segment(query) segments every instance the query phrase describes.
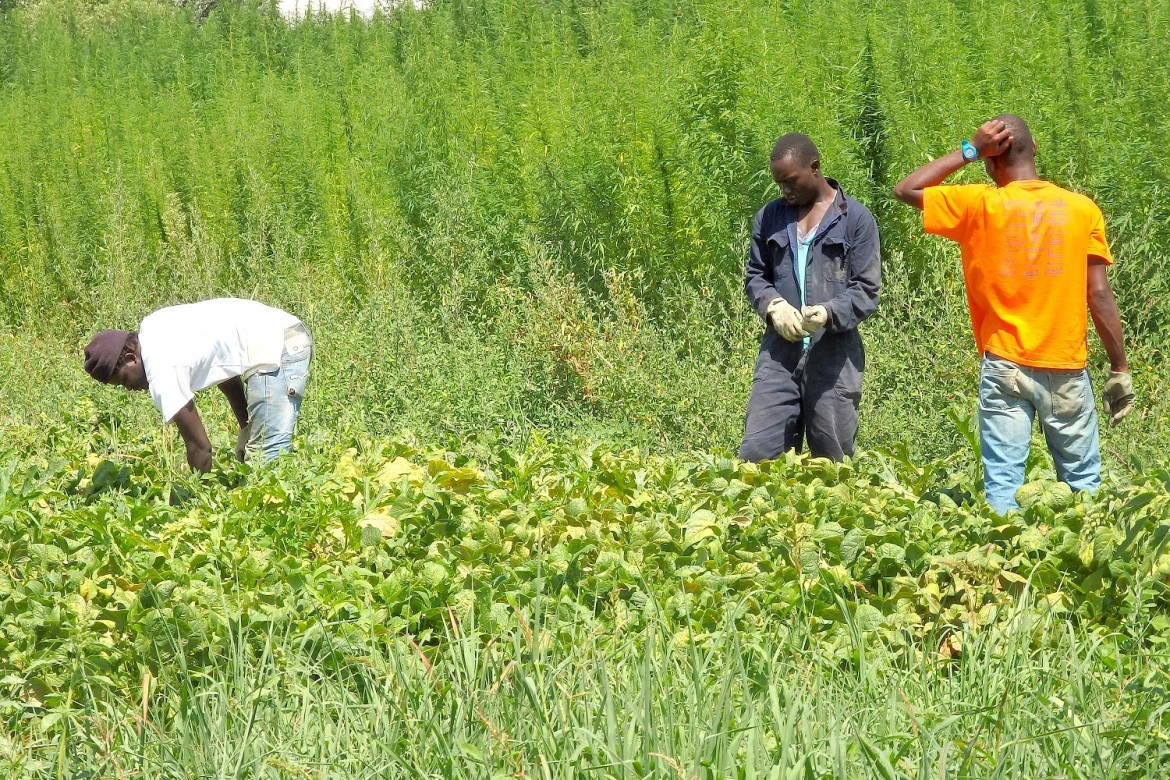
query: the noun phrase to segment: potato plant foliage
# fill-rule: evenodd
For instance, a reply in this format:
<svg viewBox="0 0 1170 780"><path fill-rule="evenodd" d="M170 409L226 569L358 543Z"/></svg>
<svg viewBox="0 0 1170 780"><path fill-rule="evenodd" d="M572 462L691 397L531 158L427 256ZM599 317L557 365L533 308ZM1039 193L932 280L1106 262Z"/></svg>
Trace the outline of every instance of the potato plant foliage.
<svg viewBox="0 0 1170 780"><path fill-rule="evenodd" d="M1036 491L1025 511L1002 518L970 499L969 486L955 483L944 462L919 467L892 453L870 452L842 465L794 455L761 466L700 453L672 458L596 445L535 444L521 449L499 449L483 460L423 447L407 435L392 439L360 438L350 446L308 450L264 470L227 470L200 480L171 481L154 464L164 456L146 447L118 454L31 458L8 449L0 462L0 671L3 717L12 727L60 706L79 670L111 691L132 690L144 671L172 665L194 671L212 666L251 628L276 626L310 653L364 654L373 646L410 636L423 645L441 643L453 625L486 635L515 630L536 602L555 615L605 631L635 630L660 614L679 627L678 642L701 644L729 620L748 633L795 620L809 623L817 652L849 661L855 652L854 631L891 650L949 653L948 635L992 623L1029 591L1031 608L1164 650L1170 632L1165 610L1170 604L1170 474L1159 472L1132 486L1105 489L1095 497Z"/></svg>

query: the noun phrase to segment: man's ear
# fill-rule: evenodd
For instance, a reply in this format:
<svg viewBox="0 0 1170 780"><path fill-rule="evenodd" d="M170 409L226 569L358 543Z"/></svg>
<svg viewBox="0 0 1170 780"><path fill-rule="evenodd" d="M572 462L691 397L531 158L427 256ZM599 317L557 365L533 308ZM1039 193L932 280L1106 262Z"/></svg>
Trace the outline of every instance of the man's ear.
<svg viewBox="0 0 1170 780"><path fill-rule="evenodd" d="M128 343L119 362L119 365L135 365L140 363L141 359L137 343Z"/></svg>

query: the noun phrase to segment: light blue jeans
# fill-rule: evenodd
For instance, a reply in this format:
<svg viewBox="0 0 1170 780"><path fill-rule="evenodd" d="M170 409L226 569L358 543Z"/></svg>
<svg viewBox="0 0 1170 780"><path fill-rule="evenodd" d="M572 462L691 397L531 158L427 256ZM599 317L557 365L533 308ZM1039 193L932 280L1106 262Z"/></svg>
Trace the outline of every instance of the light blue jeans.
<svg viewBox="0 0 1170 780"><path fill-rule="evenodd" d="M982 365L979 390L979 424L986 498L991 507L1001 514L1017 506L1014 494L1024 481L1033 421L1038 418L1059 479L1075 490L1096 491L1100 485L1100 457L1097 413L1088 370L1051 370L1030 368L985 352Z"/></svg>
<svg viewBox="0 0 1170 780"><path fill-rule="evenodd" d="M246 445L249 462L259 452L262 461L267 461L291 449L292 437L309 373L312 351L312 339L304 323L299 323L285 330L284 349L280 366L276 369L251 375L246 381L246 396L250 426L250 437Z"/></svg>

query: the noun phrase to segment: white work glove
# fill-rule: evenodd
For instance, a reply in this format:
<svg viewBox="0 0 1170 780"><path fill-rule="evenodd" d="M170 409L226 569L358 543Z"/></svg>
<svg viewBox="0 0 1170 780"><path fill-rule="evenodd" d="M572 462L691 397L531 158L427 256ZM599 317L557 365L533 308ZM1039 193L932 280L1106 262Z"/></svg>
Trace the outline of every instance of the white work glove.
<svg viewBox="0 0 1170 780"><path fill-rule="evenodd" d="M800 313L785 300L782 296L778 296L770 302L767 308L767 318L779 335L790 342L802 341L806 334L802 328L802 319Z"/></svg>
<svg viewBox="0 0 1170 780"><path fill-rule="evenodd" d="M811 306L802 306L801 310L802 320L802 327L804 331L811 335L822 329L828 323L828 315L827 308L822 305L815 305Z"/></svg>
<svg viewBox="0 0 1170 780"><path fill-rule="evenodd" d="M1132 384L1132 379L1129 373L1111 371L1104 388L1103 401L1110 425L1115 426L1134 409L1135 402L1135 395Z"/></svg>
<svg viewBox="0 0 1170 780"><path fill-rule="evenodd" d="M239 428L235 450L235 454L238 461L245 462L247 444L250 438L250 434L251 424L249 423Z"/></svg>

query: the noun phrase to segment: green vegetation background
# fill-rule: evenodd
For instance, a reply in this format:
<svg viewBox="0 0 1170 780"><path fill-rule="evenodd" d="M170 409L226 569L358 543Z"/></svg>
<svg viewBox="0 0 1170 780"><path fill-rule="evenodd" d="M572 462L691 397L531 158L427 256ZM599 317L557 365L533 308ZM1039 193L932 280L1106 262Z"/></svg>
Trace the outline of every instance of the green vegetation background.
<svg viewBox="0 0 1170 780"><path fill-rule="evenodd" d="M219 295L252 296L302 315L319 345L304 432L416 430L427 441L525 437L534 428L661 448L735 450L760 326L740 290L750 219L776 192L765 167L772 141L785 130L804 130L821 145L825 170L876 212L882 232L885 280L880 314L864 325L868 362L860 446L908 446L917 458L952 453L963 441L945 410L971 411L977 368L954 247L922 233L916 214L892 202L889 186L915 165L950 150L988 115L1012 110L1034 125L1044 176L1094 196L1103 207L1117 263L1112 272L1127 330L1141 406L1124 428L1104 435L1109 464L1125 473L1161 457L1168 427L1164 344L1170 323L1165 247L1170 246L1167 24L1165 3L980 3L913 0L790 2L459 0L355 23L334 16L290 25L276 15L228 4L197 25L186 11L147 3L81 4L58 0L0 16L0 414L5 422L35 429L89 395L133 437L156 437L161 429L148 402L91 384L80 369L80 348L95 328L130 327L159 306ZM1099 382L1108 365L1093 335L1091 367Z"/></svg>
<svg viewBox="0 0 1170 780"><path fill-rule="evenodd" d="M608 777L1155 777L1167 763L1168 417L1167 125L1170 8L1162 3L903 0L816 2L444 2L359 23L329 17L291 26L271 13L226 1L203 22L156 0L0 2L0 615L0 775L15 777L580 777L582 767ZM1122 428L1103 432L1110 483L1093 499L1037 484L1030 507L1005 521L980 503L970 435L976 369L956 253L887 195L893 182L1003 110L1032 120L1045 176L1094 196L1106 211L1140 406ZM775 136L800 128L820 142L827 170L877 213L886 250L883 307L865 327L869 359L859 459L843 466L788 456L764 468L723 457L737 446L760 325L739 292L749 219L774 193L765 162ZM132 327L155 307L217 295L254 296L302 315L319 345L299 457L194 479L148 400L92 383L80 368L81 346L98 327ZM212 392L200 401L216 446L231 446L227 406ZM1098 388L1106 363L1090 338Z"/></svg>

